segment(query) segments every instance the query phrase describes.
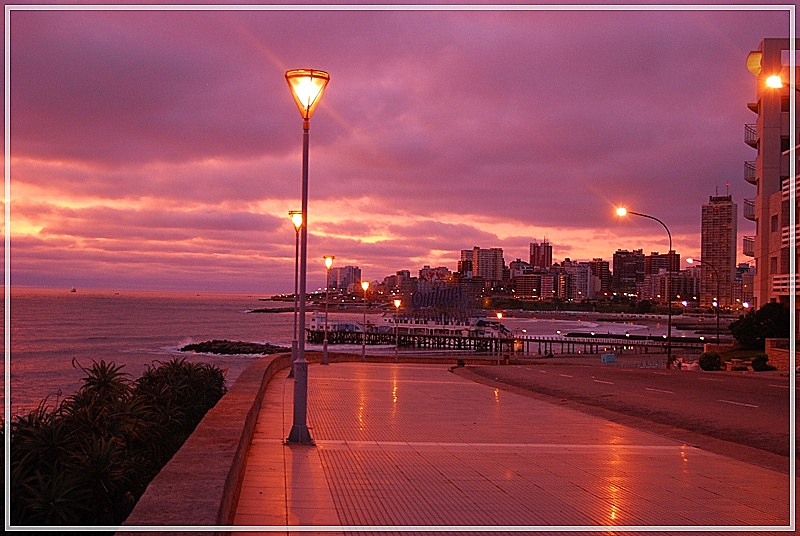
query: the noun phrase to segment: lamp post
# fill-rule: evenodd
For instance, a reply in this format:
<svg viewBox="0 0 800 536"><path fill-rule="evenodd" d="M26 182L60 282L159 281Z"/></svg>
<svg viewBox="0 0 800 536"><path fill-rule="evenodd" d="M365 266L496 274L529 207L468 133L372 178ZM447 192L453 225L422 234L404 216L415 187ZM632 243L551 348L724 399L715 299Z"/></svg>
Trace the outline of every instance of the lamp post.
<svg viewBox="0 0 800 536"><path fill-rule="evenodd" d="M369 281L362 281L361 286L364 292L364 310L363 314L362 335L362 345L361 362L365 362L366 331L366 321L367 299L367 293L369 286Z"/></svg>
<svg viewBox="0 0 800 536"><path fill-rule="evenodd" d="M327 72L310 69L288 70L285 76L303 120L302 183L302 205L301 210L304 224L301 229L300 240L298 327L299 337L297 358L294 363L295 375L293 419L293 425L286 443L314 444L307 425L308 362L305 358L305 319L306 297L308 207L308 171L309 129L310 119L321 98L330 78Z"/></svg>
<svg viewBox="0 0 800 536"><path fill-rule="evenodd" d="M720 284L720 278L718 270L711 262L687 258L686 262L691 264L696 263L702 266L707 266L712 269L716 282L716 296L715 300L712 300L712 306L715 306L716 326L716 342L718 346L720 343L720 309L721 305Z"/></svg>
<svg viewBox="0 0 800 536"><path fill-rule="evenodd" d="M298 321L298 265L299 243L300 230L303 224L303 215L301 211L289 211L289 215L296 232L295 255L294 280L294 309L293 332L293 337L291 355L291 364L289 378L294 378L294 363L297 357L298 351L298 337L297 333Z"/></svg>
<svg viewBox="0 0 800 536"><path fill-rule="evenodd" d="M396 341L395 350L395 358L394 360L396 363L399 362L398 353L399 341L398 318L398 312L402 302L400 298L396 298L392 301L395 307L395 337Z"/></svg>
<svg viewBox="0 0 800 536"><path fill-rule="evenodd" d="M672 252L672 237L669 229L663 221L653 216L628 210L624 207L620 207L616 209L616 214L621 217L630 214L650 219L659 223L667 232L669 244L668 254L667 287L666 291L668 303L668 321L667 344L667 356L666 369L671 368L672 362L671 334L672 328L672 294L671 290L672 268L670 260L670 255Z"/></svg>
<svg viewBox="0 0 800 536"><path fill-rule="evenodd" d="M782 89L784 86L782 78L780 75L770 75L765 80L765 84L768 88L773 89ZM800 92L800 87L794 86L795 91Z"/></svg>
<svg viewBox="0 0 800 536"><path fill-rule="evenodd" d="M335 256L325 256L324 260L326 268L326 280L325 303L325 320L323 344L322 359L322 365L329 365L328 356L328 351L327 347L328 343L328 323L329 293L330 271Z"/></svg>

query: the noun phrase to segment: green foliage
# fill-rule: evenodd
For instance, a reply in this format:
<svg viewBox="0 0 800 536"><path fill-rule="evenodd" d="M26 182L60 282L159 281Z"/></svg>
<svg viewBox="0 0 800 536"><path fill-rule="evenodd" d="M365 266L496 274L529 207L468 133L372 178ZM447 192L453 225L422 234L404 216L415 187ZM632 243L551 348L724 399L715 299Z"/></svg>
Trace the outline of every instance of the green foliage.
<svg viewBox="0 0 800 536"><path fill-rule="evenodd" d="M739 345L747 349L764 349L766 338L788 338L790 331L790 319L788 307L779 303L769 303L756 310L752 310L730 324L730 330Z"/></svg>
<svg viewBox="0 0 800 536"><path fill-rule="evenodd" d="M751 361L751 365L753 370L759 372L774 370L778 370L773 366L768 364L768 355L761 353L754 357Z"/></svg>
<svg viewBox="0 0 800 536"><path fill-rule="evenodd" d="M701 369L707 371L716 371L721 370L722 366L722 361L721 356L718 352L712 351L702 353L698 360Z"/></svg>
<svg viewBox="0 0 800 536"><path fill-rule="evenodd" d="M147 369L141 378L132 382L120 366L102 361L84 369L83 387L52 410L43 402L32 412L16 418L10 425L11 443L11 516L13 525L117 525L123 522L150 481L180 447L206 413L226 392L223 371L217 367L203 363L192 363L177 358Z"/></svg>

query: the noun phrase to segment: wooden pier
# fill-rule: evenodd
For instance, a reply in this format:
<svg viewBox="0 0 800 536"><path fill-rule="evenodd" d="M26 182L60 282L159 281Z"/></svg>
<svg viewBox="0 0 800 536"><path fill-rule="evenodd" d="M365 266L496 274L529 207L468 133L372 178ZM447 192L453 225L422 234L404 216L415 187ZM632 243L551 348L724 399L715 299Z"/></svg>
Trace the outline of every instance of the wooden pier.
<svg viewBox="0 0 800 536"><path fill-rule="evenodd" d="M346 344L356 345L365 343L369 345L397 345L404 348L448 349L480 352L531 355L570 354L599 354L609 352L626 353L666 353L666 339L662 338L645 339L606 335L581 337L523 335L515 337L499 337L446 335L382 332L329 331L327 337L329 345ZM705 341L673 337L671 345L673 349L681 348L689 350L701 351ZM307 339L309 343L319 344L323 342L324 332L320 330L307 330Z"/></svg>

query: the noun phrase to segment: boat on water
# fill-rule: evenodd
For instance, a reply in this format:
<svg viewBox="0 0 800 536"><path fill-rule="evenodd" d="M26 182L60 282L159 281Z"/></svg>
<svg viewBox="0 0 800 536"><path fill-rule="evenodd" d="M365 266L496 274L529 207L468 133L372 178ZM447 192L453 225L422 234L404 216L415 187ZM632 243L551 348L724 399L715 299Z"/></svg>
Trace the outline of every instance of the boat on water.
<svg viewBox="0 0 800 536"><path fill-rule="evenodd" d="M327 320L327 332L350 333L367 333L409 335L426 335L431 336L438 335L460 337L506 338L511 336L512 332L499 321L480 317L473 317L465 318L396 316L388 313L383 315L375 322L368 318L365 324L357 321ZM309 336L313 333L321 333L325 331L325 317L324 313L316 311L311 315L308 328Z"/></svg>

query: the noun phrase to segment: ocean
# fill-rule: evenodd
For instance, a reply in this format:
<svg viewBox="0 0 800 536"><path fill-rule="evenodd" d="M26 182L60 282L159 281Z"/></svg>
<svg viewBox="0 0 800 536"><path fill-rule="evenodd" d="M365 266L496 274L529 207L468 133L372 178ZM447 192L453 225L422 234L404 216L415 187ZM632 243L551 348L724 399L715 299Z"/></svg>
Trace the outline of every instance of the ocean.
<svg viewBox="0 0 800 536"><path fill-rule="evenodd" d="M264 301L265 295L140 291L103 291L11 288L10 321L4 333L10 343L3 367L10 367L11 416L33 410L45 397L51 407L80 387L84 373L80 368L101 360L122 365L132 379L138 378L147 366L179 356L189 360L210 362L224 369L229 388L239 374L259 356L224 356L181 352L180 348L187 344L215 339L242 340L291 347L294 316L293 312L255 313L249 311L264 308L292 308L293 302ZM503 323L512 330L536 334L555 334L556 330L622 333L661 334L665 326L591 322L579 319L552 319L543 314L541 318L504 318ZM363 313L330 312L329 319L360 321ZM393 347L366 347L369 354L393 352ZM329 346L330 351L360 351L360 347ZM2 404L5 413L5 381L3 377ZM306 350L319 350L319 346L306 344Z"/></svg>

